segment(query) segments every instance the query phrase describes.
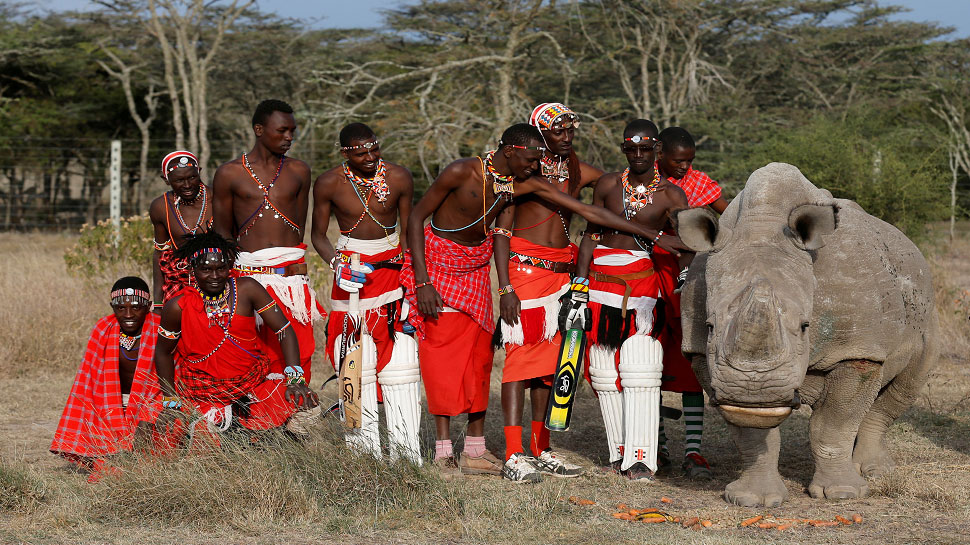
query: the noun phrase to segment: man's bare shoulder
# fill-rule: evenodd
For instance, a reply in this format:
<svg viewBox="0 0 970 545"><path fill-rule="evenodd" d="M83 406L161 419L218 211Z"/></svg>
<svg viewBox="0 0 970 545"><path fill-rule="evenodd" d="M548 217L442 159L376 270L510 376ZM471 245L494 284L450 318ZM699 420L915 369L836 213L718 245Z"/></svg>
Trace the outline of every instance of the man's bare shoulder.
<svg viewBox="0 0 970 545"><path fill-rule="evenodd" d="M332 187L344 180L342 164L330 169L320 174L314 182L314 187L322 186L327 187Z"/></svg>
<svg viewBox="0 0 970 545"><path fill-rule="evenodd" d="M605 173L600 175L596 182L596 192L601 193L599 192L607 191L619 184L622 173L620 172L611 172L609 173Z"/></svg>
<svg viewBox="0 0 970 545"><path fill-rule="evenodd" d="M294 171L299 175L309 180L311 170L309 165L305 161L287 156L285 163L285 167Z"/></svg>
<svg viewBox="0 0 970 545"><path fill-rule="evenodd" d="M409 180L413 180L411 171L407 168L401 165L387 161L385 161L385 165L387 176L392 179Z"/></svg>
<svg viewBox="0 0 970 545"><path fill-rule="evenodd" d="M149 212L150 219L155 222L164 221L165 210L166 192L156 198L150 203Z"/></svg>
<svg viewBox="0 0 970 545"><path fill-rule="evenodd" d="M478 157L473 157L469 158L462 158L455 161L446 166L441 172L438 178L440 180L451 180L459 183L466 180L471 177L481 178L482 163Z"/></svg>
<svg viewBox="0 0 970 545"><path fill-rule="evenodd" d="M667 194L674 205L682 205L686 206L688 202L688 198L685 192L682 188L666 179L663 179L658 189Z"/></svg>
<svg viewBox="0 0 970 545"><path fill-rule="evenodd" d="M584 161L580 161L580 165L581 177L584 184L596 183L598 179L602 177L604 173L603 170Z"/></svg>
<svg viewBox="0 0 970 545"><path fill-rule="evenodd" d="M220 165L215 171L214 178L223 178L228 177L231 179L245 172L241 158L236 158Z"/></svg>

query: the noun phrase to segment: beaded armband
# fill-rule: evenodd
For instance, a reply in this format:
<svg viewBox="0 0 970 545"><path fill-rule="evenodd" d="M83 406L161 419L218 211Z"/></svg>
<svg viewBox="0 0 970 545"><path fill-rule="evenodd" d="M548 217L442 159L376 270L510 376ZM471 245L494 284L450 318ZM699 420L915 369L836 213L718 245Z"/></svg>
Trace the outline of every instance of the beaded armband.
<svg viewBox="0 0 970 545"><path fill-rule="evenodd" d="M162 405L164 409L182 409L182 404L178 397L172 397L164 396L162 400Z"/></svg>
<svg viewBox="0 0 970 545"><path fill-rule="evenodd" d="M301 366L288 366L284 369L284 373L286 376L287 385L306 384L306 381L304 375L304 371Z"/></svg>
<svg viewBox="0 0 970 545"><path fill-rule="evenodd" d="M514 287L510 284L499 288L498 291L499 295L505 295L511 293L515 291Z"/></svg>
<svg viewBox="0 0 970 545"><path fill-rule="evenodd" d="M291 327L291 324L288 320L282 327L275 332L277 337L280 341L281 342L287 328Z"/></svg>
<svg viewBox="0 0 970 545"><path fill-rule="evenodd" d="M159 336L171 340L176 340L181 336L181 331L171 331L159 326L158 331Z"/></svg>
<svg viewBox="0 0 970 545"><path fill-rule="evenodd" d="M163 243L159 243L153 239L153 246L155 250L160 251L166 251L171 249L171 241L167 241Z"/></svg>
<svg viewBox="0 0 970 545"><path fill-rule="evenodd" d="M512 238L512 233L510 230L498 227L496 227L491 230L491 234L494 236L503 236L508 238Z"/></svg>
<svg viewBox="0 0 970 545"><path fill-rule="evenodd" d="M263 313L263 312L268 310L277 304L276 303L274 299L273 301L272 301L266 305L260 308L256 311L259 314Z"/></svg>

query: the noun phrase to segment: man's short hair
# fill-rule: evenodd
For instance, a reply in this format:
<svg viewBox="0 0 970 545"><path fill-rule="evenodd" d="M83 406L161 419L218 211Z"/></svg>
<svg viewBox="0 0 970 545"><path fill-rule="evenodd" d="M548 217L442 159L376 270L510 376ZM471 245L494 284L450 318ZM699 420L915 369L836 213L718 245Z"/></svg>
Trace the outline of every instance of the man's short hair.
<svg viewBox="0 0 970 545"><path fill-rule="evenodd" d="M134 276L128 276L118 279L113 285L111 289L112 292L121 289L131 288L148 292L149 288L146 282L142 278Z"/></svg>
<svg viewBox="0 0 970 545"><path fill-rule="evenodd" d="M649 136L656 137L658 136L658 128L652 121L644 119L636 119L629 122L625 128L622 137L627 138L635 134L645 133Z"/></svg>
<svg viewBox="0 0 970 545"><path fill-rule="evenodd" d="M688 131L681 127L669 127L661 131L658 137L662 144L662 151L669 152L676 148L681 148L690 149L696 147L694 140Z"/></svg>
<svg viewBox="0 0 970 545"><path fill-rule="evenodd" d="M511 126L504 131L499 142L500 146L512 145L523 146L527 146L536 142L544 146L544 141L541 133L538 128L527 123L519 123Z"/></svg>
<svg viewBox="0 0 970 545"><path fill-rule="evenodd" d="M359 122L351 123L342 128L339 134L339 142L341 147L345 147L349 146L351 141L356 140L368 140L376 137L376 135L372 129L367 125Z"/></svg>
<svg viewBox="0 0 970 545"><path fill-rule="evenodd" d="M193 234L188 234L183 237L183 243L172 253L176 258L192 260L193 256L198 252L207 249L212 248L224 254L227 262L231 267L235 261L239 250L239 246L234 240L225 238L213 230ZM194 267L195 263L189 263Z"/></svg>
<svg viewBox="0 0 970 545"><path fill-rule="evenodd" d="M252 125L265 125L269 117L275 112L281 112L285 114L293 114L294 110L289 104L280 100L272 99L267 99L258 104L252 118Z"/></svg>

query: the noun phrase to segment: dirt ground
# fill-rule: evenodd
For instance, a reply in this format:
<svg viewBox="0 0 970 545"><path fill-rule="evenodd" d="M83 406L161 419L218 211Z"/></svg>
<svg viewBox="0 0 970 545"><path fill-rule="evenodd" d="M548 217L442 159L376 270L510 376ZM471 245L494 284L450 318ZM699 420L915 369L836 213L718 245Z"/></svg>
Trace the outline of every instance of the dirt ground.
<svg viewBox="0 0 970 545"><path fill-rule="evenodd" d="M652 484L633 483L595 470L605 462L605 436L597 404L588 385L581 386L571 431L552 435L553 447L590 470L578 479L548 479L537 485L511 485L497 478L467 477L442 489L461 497L461 510L453 515L427 519L419 511L347 513L346 518L265 524L162 524L152 520L109 523L90 521L75 512L86 483L61 460L47 451L92 323L109 310L106 299L108 273L89 281L66 276L61 253L73 240L65 236L0 234L0 293L7 309L0 311L0 452L3 463L26 467L35 478L61 490L51 504L27 510L0 510L0 541L15 543L213 543L276 543L285 541L323 543L676 543L970 543L970 374L967 318L970 305L970 239L929 247L941 287L937 290L943 323L943 356L916 403L891 429L888 444L898 466L890 475L870 483L872 493L865 499L835 502L810 499L806 490L813 471L807 433L810 408L801 408L782 424L781 472L791 496L779 509L748 509L728 505L721 497L724 486L739 476L739 458L715 409L706 409L703 451L715 471L712 482L691 482L675 471ZM617 520L611 516L620 502L635 508L657 507L683 518L697 516L714 524L697 532L672 524L649 525ZM863 523L831 528L797 527L783 531L739 526L740 521L758 514L781 519L827 519L861 513ZM501 352L497 354L485 437L490 449L501 454L503 442L499 393ZM682 452L683 422L666 422L672 455ZM592 499L596 504L582 507L564 500L570 496ZM424 418L424 444L433 445L431 422ZM665 394L664 404L679 408L679 395ZM328 385L322 396L331 400L336 394ZM325 365L321 350L314 366ZM315 373L316 388L326 373Z"/></svg>

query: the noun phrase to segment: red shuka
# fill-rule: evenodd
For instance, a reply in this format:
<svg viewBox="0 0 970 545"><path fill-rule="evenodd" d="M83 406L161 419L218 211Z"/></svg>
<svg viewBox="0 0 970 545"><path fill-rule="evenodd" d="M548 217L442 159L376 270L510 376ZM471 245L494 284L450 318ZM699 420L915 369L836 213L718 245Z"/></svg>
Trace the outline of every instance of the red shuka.
<svg viewBox="0 0 970 545"><path fill-rule="evenodd" d="M120 353L120 327L114 314L101 318L93 329L82 361L50 447L51 452L71 457L75 456L97 458L131 449L137 423L141 421L154 422L160 410L160 392L153 362L159 319L157 315L149 313L142 328L137 363L127 406L122 408L122 395L118 369Z"/></svg>

